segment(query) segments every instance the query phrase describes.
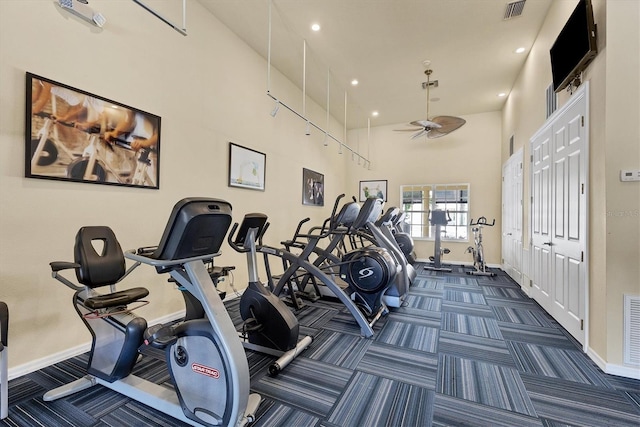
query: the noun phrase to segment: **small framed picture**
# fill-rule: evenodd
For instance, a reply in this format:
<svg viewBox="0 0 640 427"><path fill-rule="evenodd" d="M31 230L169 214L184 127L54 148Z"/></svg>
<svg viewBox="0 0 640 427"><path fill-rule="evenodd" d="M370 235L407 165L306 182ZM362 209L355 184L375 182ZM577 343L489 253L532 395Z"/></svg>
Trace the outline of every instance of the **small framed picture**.
<svg viewBox="0 0 640 427"><path fill-rule="evenodd" d="M370 181L360 181L359 186L359 200L362 202L368 198L375 197L381 199L386 202L387 200L387 180L372 180Z"/></svg>
<svg viewBox="0 0 640 427"><path fill-rule="evenodd" d="M324 206L324 175L320 173L304 168L303 167L302 198L303 205L307 205Z"/></svg>
<svg viewBox="0 0 640 427"><path fill-rule="evenodd" d="M230 142L229 155L229 186L264 191L265 189L265 178L266 156L265 154Z"/></svg>

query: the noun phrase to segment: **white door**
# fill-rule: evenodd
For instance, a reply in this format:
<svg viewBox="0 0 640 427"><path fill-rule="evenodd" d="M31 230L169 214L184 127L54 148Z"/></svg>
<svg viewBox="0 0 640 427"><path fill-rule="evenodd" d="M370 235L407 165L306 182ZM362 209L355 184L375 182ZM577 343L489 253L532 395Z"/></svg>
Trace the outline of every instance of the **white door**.
<svg viewBox="0 0 640 427"><path fill-rule="evenodd" d="M509 158L503 167L502 184L502 268L515 280L521 284L522 260L522 230L523 202L522 197L523 191L523 151L521 148Z"/></svg>
<svg viewBox="0 0 640 427"><path fill-rule="evenodd" d="M530 216L531 230L530 270L532 283L531 296L548 312L552 315L550 267L551 263L551 168L552 130L550 125L536 135L531 141L531 212Z"/></svg>
<svg viewBox="0 0 640 427"><path fill-rule="evenodd" d="M532 165L531 178L531 251L532 297L581 343L585 342L584 324L587 295L586 240L587 236L586 195L588 132L587 114L588 98L588 85L586 82L531 140Z"/></svg>
<svg viewBox="0 0 640 427"><path fill-rule="evenodd" d="M586 181L586 129L585 125L586 113L586 105L583 101L573 104L558 117L557 123L554 127L553 144L554 151L553 156L553 202L554 206L552 222L551 250L554 291L553 295L554 317L562 325L581 343L584 339L584 332L582 322L584 311L586 272L584 265L586 206L584 188Z"/></svg>

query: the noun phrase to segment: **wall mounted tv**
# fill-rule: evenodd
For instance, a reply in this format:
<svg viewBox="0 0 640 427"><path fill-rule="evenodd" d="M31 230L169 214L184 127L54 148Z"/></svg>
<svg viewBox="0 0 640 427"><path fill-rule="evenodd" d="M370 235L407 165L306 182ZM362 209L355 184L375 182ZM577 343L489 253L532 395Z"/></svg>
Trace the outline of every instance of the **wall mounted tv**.
<svg viewBox="0 0 640 427"><path fill-rule="evenodd" d="M597 54L596 33L591 0L580 0L550 50L553 85L556 93L564 89L585 69L588 64Z"/></svg>

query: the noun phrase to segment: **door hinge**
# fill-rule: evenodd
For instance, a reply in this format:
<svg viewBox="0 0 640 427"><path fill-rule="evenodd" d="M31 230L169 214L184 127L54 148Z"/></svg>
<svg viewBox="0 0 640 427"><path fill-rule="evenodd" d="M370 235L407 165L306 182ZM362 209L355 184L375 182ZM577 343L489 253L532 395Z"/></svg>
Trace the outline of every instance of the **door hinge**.
<svg viewBox="0 0 640 427"><path fill-rule="evenodd" d="M529 286L532 287L533 287L533 282L531 278L529 281Z"/></svg>
<svg viewBox="0 0 640 427"><path fill-rule="evenodd" d="M582 183L581 186L581 194L584 194L584 183Z"/></svg>
<svg viewBox="0 0 640 427"><path fill-rule="evenodd" d="M581 125L583 128L585 124L584 123L584 116L581 116Z"/></svg>
<svg viewBox="0 0 640 427"><path fill-rule="evenodd" d="M581 262L584 262L584 251L581 251Z"/></svg>
<svg viewBox="0 0 640 427"><path fill-rule="evenodd" d="M533 155L530 155L530 162L533 163Z"/></svg>
<svg viewBox="0 0 640 427"><path fill-rule="evenodd" d="M581 331L584 330L584 321L585 320L581 319L580 324L580 329Z"/></svg>

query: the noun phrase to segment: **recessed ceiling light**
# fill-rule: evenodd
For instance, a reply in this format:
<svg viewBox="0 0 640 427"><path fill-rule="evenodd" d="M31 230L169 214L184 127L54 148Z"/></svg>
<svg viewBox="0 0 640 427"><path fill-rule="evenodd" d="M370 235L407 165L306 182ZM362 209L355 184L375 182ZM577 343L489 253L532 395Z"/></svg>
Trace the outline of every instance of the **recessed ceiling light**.
<svg viewBox="0 0 640 427"><path fill-rule="evenodd" d="M311 29L316 32L320 30L320 28L321 28L319 24L315 23L311 25Z"/></svg>
<svg viewBox="0 0 640 427"><path fill-rule="evenodd" d="M377 117L379 114L379 112L377 111L373 111L372 114L373 117Z"/></svg>
<svg viewBox="0 0 640 427"><path fill-rule="evenodd" d="M514 52L518 54L525 52L526 49L524 47L520 47L518 48L514 51Z"/></svg>
<svg viewBox="0 0 640 427"><path fill-rule="evenodd" d="M505 97L507 94L504 92L502 92L498 94L498 97Z"/></svg>
<svg viewBox="0 0 640 427"><path fill-rule="evenodd" d="M359 82L358 81L357 79L353 79L351 82L352 87L353 86L357 86Z"/></svg>

